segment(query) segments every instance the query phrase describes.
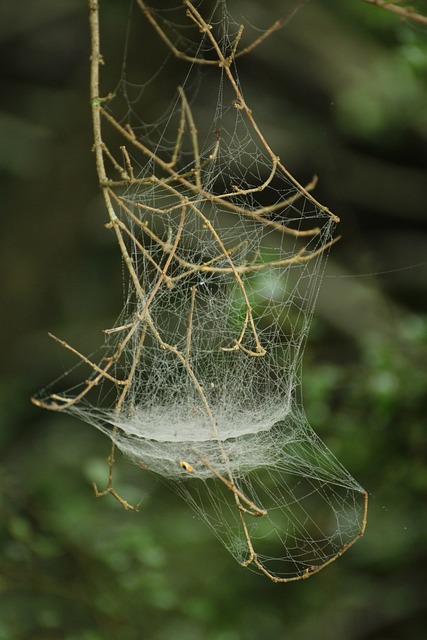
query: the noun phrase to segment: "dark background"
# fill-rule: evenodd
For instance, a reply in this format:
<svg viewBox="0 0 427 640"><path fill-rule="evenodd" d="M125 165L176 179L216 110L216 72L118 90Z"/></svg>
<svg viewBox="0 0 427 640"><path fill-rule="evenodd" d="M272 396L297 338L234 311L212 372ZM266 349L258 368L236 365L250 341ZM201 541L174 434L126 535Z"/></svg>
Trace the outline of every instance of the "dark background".
<svg viewBox="0 0 427 640"><path fill-rule="evenodd" d="M93 159L88 84L89 34L86 3L73 0L3 3L0 8L0 75L1 304L0 639L46 639L255 640L259 638L378 640L424 638L426 617L427 523L426 413L427 409L427 30L358 0L310 0L283 28L240 63L246 100L256 109L258 121L284 163L304 184L316 172L320 179L315 196L341 217L341 242L333 247L306 352L304 375L305 408L315 430L371 495L367 534L345 556L309 581L277 586L239 567L189 510L160 482L121 460L116 467L121 494L141 505L139 514L127 513L111 499L95 500L90 482L106 482L108 443L99 433L73 419L40 411L30 404L30 396L64 370L63 352L46 337L49 330L88 353L100 343L102 328L110 326L120 311L122 278L119 255L111 236L106 230ZM112 87L120 76L128 1L102 1L103 50ZM295 1L229 1L232 14L262 28L293 12ZM146 25L135 18L145 38L153 38ZM136 73L142 61L134 60L127 70ZM427 2L411 3L427 14Z"/></svg>

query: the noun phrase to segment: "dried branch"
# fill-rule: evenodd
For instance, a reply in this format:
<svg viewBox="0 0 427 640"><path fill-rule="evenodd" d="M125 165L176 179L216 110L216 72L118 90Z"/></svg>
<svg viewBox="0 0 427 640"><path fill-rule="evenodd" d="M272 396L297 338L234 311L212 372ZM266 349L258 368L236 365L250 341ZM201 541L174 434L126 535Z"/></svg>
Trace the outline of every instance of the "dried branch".
<svg viewBox="0 0 427 640"><path fill-rule="evenodd" d="M393 13L401 18L413 21L423 25L423 26L427 26L427 16L420 14L415 11L413 7L405 6L400 6L395 3L386 2L385 0L361 0L364 2L381 8Z"/></svg>
<svg viewBox="0 0 427 640"><path fill-rule="evenodd" d="M266 158L267 177L258 176L256 183L234 184L231 176L215 191L206 168L221 159L222 141L219 133L204 158L200 150L197 125L183 88L178 88L180 115L170 158L161 157L157 146L142 142L130 125L122 125L104 105L114 96L100 97L100 68L103 63L100 47L98 0L89 0L92 51L90 88L95 155L98 178L109 221L106 226L114 232L130 282L130 310L120 325L105 331L107 335L116 334L108 355L97 364L63 340L54 339L92 369L89 379L82 383L76 395L53 393L35 404L57 411L80 411L89 404L88 394L99 385L116 390L116 396L105 414L102 406L95 405L107 419L107 428L102 427L111 437L108 484L103 492L94 487L96 497L111 494L124 508L138 510L120 497L113 487L115 448L126 434L125 420L136 415L144 388L145 362L139 367L147 353L150 366L160 352L162 362L172 363L190 389L191 403L196 398L197 412L202 414L209 430L209 443L214 443L223 474L199 448L191 448L196 460L176 460L178 468L192 474L201 470L232 493L231 506L235 508L247 557L242 566L251 564L274 582L286 582L305 578L321 569L338 557L362 535L366 524L367 494L361 527L355 538L322 564L310 567L295 577L279 578L266 568L254 548L249 517L270 517L251 489L246 493L238 486L239 472L222 431L209 383L201 372L200 344L207 334L205 312L206 292L196 281L204 274L215 274L220 284L218 300L229 295L236 315L221 337L221 344L211 343L201 351L238 360L237 365L250 362L256 368L267 360L277 345L268 341L267 333L259 321L248 276L266 269L282 269L310 262L327 251L338 238L332 239L326 233L339 219L311 195L317 179L304 187L289 172L269 145L241 91L234 63L237 58L253 50L282 24L278 21L252 43L240 49L244 26L239 28L226 53L221 49L219 36L190 0L183 0L186 16L196 25L215 59L193 57L177 48L143 0L136 0L149 23L174 56L183 61L217 68L234 93L233 107L238 111L236 130L242 121L261 158ZM310 218L311 212L327 221L324 232L317 226L308 229L289 227L282 218L298 217L297 225ZM259 258L264 238L271 230L282 234L270 258L263 261ZM178 315L169 322L176 330L162 323L162 315L176 310L168 307L170 295L183 298ZM108 124L122 139L118 150L110 150L104 140L104 129ZM280 184L278 201L268 205L257 204L257 194L272 193L276 179ZM191 162L181 167L184 139L191 144ZM137 177L137 164L140 159L146 167L145 177ZM144 450L135 457L144 469L148 454ZM295 203L300 200L302 211L309 202L307 214L296 215ZM189 249L197 233L199 244L191 254ZM229 218L237 223L229 234L227 226ZM308 238L308 243L300 249L301 238ZM156 375L163 376L163 369L153 368ZM211 315L211 320L220 323L222 318ZM380 6L386 5L374 0L364 0ZM106 167L119 179L111 179ZM236 160L229 155L230 167Z"/></svg>

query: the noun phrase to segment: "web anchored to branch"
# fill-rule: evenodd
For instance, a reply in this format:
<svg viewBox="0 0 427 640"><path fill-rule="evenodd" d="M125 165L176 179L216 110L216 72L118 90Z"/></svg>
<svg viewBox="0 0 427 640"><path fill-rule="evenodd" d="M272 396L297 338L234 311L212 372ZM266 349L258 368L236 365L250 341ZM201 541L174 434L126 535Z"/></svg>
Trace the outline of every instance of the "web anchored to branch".
<svg viewBox="0 0 427 640"><path fill-rule="evenodd" d="M79 389L68 392L44 392L33 402L48 409L71 413L96 426L113 440L107 491L128 508L133 508L112 488L115 445L142 468L162 475L185 498L241 564L258 571L279 583L308 577L332 562L365 532L367 495L313 432L298 401L302 355L327 254L334 241L334 230L338 219L309 193L316 182L304 187L293 178L266 141L242 92L236 66L237 57L249 52L279 26L278 22L254 42L243 45L243 28L232 20L223 0L219 0L207 19L203 2L183 2L185 39L171 22L171 11L155 10L137 0L137 4L169 54L184 68L184 78L176 91L172 108L152 126L132 125L130 101L125 119L113 113L119 94L126 99L128 88L124 79L115 94L102 98L99 92L100 51L97 0L90 0L92 40L91 92L97 169L111 229L116 237L129 277L125 307L115 327L106 330L105 357L98 361L87 358L63 341L58 341L81 360L90 373ZM200 97L205 75L212 84L212 71L218 75L214 106L203 138L188 93L196 83ZM105 143L105 126L121 137L120 154Z"/></svg>

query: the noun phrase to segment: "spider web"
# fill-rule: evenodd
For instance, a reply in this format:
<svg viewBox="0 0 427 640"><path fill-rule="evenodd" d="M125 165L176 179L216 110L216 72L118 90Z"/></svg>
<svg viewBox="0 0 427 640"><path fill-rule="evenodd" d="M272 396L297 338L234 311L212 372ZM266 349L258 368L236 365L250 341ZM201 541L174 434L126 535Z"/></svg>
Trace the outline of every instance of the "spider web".
<svg viewBox="0 0 427 640"><path fill-rule="evenodd" d="M241 25L233 20L223 0L214 4L203 2L152 9L139 0L135 1L167 55L144 78L130 82L126 63L113 99L100 100L95 81L91 83L98 171L109 215L129 277L123 310L115 326L105 332L104 356L97 364L63 341L59 341L78 356L89 373L80 386L60 393L45 390L34 402L41 406L75 415L100 429L135 463L166 478L212 530L240 563L278 582L306 578L336 559L364 532L367 495L316 435L306 419L300 399L301 362L326 259L335 237L337 218L315 200L307 188L298 184L269 146L245 100L238 73L239 55L250 52L254 45L244 44ZM177 73L169 107L150 121L144 120L144 105L169 64ZM104 142L97 118L122 138L119 154ZM92 0L92 33L96 35L97 3ZM92 56L96 66L96 36Z"/></svg>

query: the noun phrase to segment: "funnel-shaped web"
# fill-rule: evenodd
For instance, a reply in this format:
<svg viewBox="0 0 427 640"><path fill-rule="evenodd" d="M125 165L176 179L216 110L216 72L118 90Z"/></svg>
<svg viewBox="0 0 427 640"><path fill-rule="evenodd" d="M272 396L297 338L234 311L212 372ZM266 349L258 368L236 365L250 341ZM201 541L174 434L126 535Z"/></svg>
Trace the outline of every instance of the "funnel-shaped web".
<svg viewBox="0 0 427 640"><path fill-rule="evenodd" d="M142 0L136 3L165 47L185 70L170 110L153 126L138 127L128 101L126 118L114 116L114 97L100 98L98 77L100 57L97 1L91 0L92 54L92 100L97 168L112 231L116 236L129 277L125 307L115 327L106 330L105 357L99 362L91 361L65 342L59 341L81 359L90 372L81 387L68 392L45 392L33 401L40 406L77 415L105 433L113 441L108 492L113 494L125 507L130 507L111 486L114 445L141 467L165 477L203 519L240 563L261 572L276 582L306 578L336 559L363 533L366 521L367 495L310 428L298 399L302 356L326 258L339 220L309 194L313 185L301 186L289 173L269 146L244 98L237 74L238 57L249 52L279 26L278 22L252 44L243 45L243 29L233 21L222 0L208 16L203 15L204 1L194 4L187 0L175 11L185 28L186 40L171 25L171 13L147 7ZM186 88L197 85L199 97L206 77L208 95L215 95L212 112L196 125L195 107L191 107ZM115 152L103 142L106 125L122 138L120 154ZM128 88L123 77L117 93L128 99ZM214 91L212 73L219 84Z"/></svg>

